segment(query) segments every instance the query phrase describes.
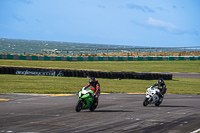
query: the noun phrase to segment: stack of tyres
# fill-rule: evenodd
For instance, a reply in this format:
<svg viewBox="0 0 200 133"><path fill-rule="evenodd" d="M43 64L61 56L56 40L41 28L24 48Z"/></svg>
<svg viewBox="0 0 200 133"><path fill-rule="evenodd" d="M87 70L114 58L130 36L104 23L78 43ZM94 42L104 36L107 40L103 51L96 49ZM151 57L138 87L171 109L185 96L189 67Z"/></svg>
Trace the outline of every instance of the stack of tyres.
<svg viewBox="0 0 200 133"><path fill-rule="evenodd" d="M0 70L1 75L2 74L6 74L6 68L5 67L1 67Z"/></svg>
<svg viewBox="0 0 200 133"><path fill-rule="evenodd" d="M69 70L64 70L64 76L69 77L73 76L71 75L71 71Z"/></svg>
<svg viewBox="0 0 200 133"><path fill-rule="evenodd" d="M0 74L15 74L15 71L13 67L0 67Z"/></svg>
<svg viewBox="0 0 200 133"><path fill-rule="evenodd" d="M76 73L76 77L82 77L82 72L78 70L79 71L75 71Z"/></svg>
<svg viewBox="0 0 200 133"><path fill-rule="evenodd" d="M17 71L25 71L47 72L55 71L57 76L57 74L67 77L92 77L101 78L118 79L139 79L150 80L154 80L159 78L163 78L165 80L172 80L172 74L158 73L146 73L126 72L111 72L93 71L82 70L78 70L54 69L56 70L52 69L38 68L34 68L16 67L0 67L0 74L16 74Z"/></svg>

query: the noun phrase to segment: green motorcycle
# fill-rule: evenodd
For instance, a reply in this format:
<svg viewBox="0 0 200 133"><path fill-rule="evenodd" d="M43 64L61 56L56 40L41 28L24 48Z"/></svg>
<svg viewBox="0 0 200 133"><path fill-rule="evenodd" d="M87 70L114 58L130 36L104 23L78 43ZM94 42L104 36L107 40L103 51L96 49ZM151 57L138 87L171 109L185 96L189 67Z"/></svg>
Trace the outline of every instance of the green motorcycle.
<svg viewBox="0 0 200 133"><path fill-rule="evenodd" d="M80 112L82 108L83 109L89 109L90 111L94 111L96 108L98 104L98 101L95 102L92 97L91 95L94 95L94 92L90 89L85 89L84 86L80 92L79 90L79 99L77 103L75 108L76 112Z"/></svg>

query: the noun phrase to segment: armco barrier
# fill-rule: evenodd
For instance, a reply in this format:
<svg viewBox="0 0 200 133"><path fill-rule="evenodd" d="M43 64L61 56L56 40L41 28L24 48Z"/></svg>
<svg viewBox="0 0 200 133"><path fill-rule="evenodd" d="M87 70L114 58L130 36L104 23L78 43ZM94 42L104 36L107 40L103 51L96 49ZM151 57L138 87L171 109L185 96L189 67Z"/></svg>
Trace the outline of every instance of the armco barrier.
<svg viewBox="0 0 200 133"><path fill-rule="evenodd" d="M89 57L91 56L85 57L77 57L59 56L41 56L23 55L14 55L4 54L0 54L0 59L6 59L23 60L36 60L53 61L152 61L159 60L157 61L166 60L170 61L177 60L200 60L200 56L147 56L141 57L135 56L137 57L126 56L120 57L116 56L110 57L112 56L105 57L107 56L101 56Z"/></svg>
<svg viewBox="0 0 200 133"><path fill-rule="evenodd" d="M172 80L172 74L158 73L145 73L127 72L110 72L94 71L78 70L60 69L54 69L36 68L17 67L0 67L0 74L8 74L25 75L29 75L48 76L52 76L71 77L93 77L100 78L119 79L139 79L152 80L160 78L162 78L166 80Z"/></svg>

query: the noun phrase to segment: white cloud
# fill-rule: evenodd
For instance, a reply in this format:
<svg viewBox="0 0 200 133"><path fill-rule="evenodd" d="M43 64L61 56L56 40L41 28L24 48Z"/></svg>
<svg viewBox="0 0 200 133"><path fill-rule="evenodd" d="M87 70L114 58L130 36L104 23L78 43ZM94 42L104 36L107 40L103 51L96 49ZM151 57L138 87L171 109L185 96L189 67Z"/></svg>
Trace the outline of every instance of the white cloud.
<svg viewBox="0 0 200 133"><path fill-rule="evenodd" d="M20 22L25 22L24 18L19 15L15 14L13 14L12 17L16 20Z"/></svg>
<svg viewBox="0 0 200 133"><path fill-rule="evenodd" d="M153 19L151 16L149 19L148 17L147 24L149 25L160 28L163 28L169 31L178 30L179 29L178 26L174 25L173 23L162 21L163 20Z"/></svg>
<svg viewBox="0 0 200 133"><path fill-rule="evenodd" d="M128 4L127 5L128 10L129 9L133 9L140 10L144 12L150 12L152 13L156 12L152 9L146 6L141 6L136 4L132 4L130 3Z"/></svg>
<svg viewBox="0 0 200 133"><path fill-rule="evenodd" d="M160 30L173 34L180 35L187 34L194 35L198 36L199 34L200 33L196 30L188 29L182 29L178 26L172 23L157 19L155 19L151 17L149 17L148 20L147 20L145 25L141 24L140 25L150 28L154 28L155 29Z"/></svg>

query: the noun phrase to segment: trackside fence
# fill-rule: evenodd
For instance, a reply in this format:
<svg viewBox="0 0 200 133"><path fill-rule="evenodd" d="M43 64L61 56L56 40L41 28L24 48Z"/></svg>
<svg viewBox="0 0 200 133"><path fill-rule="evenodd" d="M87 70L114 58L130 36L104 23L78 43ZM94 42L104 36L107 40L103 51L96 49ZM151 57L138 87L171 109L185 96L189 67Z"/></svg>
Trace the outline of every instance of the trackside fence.
<svg viewBox="0 0 200 133"><path fill-rule="evenodd" d="M120 48L98 49L71 49L67 50L49 49L41 49L41 54L45 54L60 55L78 55L78 56L82 55L89 56L93 55L98 54L108 55L109 53L113 53L117 54L124 53L130 54L131 53L146 53L163 52L183 52L200 51L200 46L193 46L189 47L142 47L124 48ZM116 55L118 56L120 55Z"/></svg>
<svg viewBox="0 0 200 133"><path fill-rule="evenodd" d="M52 61L156 61L156 60L160 61L164 60L168 61L177 60L200 60L200 56L141 56L143 57L137 56L94 56L78 57L70 56L72 57L66 56L41 56L23 55L16 55L4 54L0 54L0 59L6 59L23 60L35 60Z"/></svg>

